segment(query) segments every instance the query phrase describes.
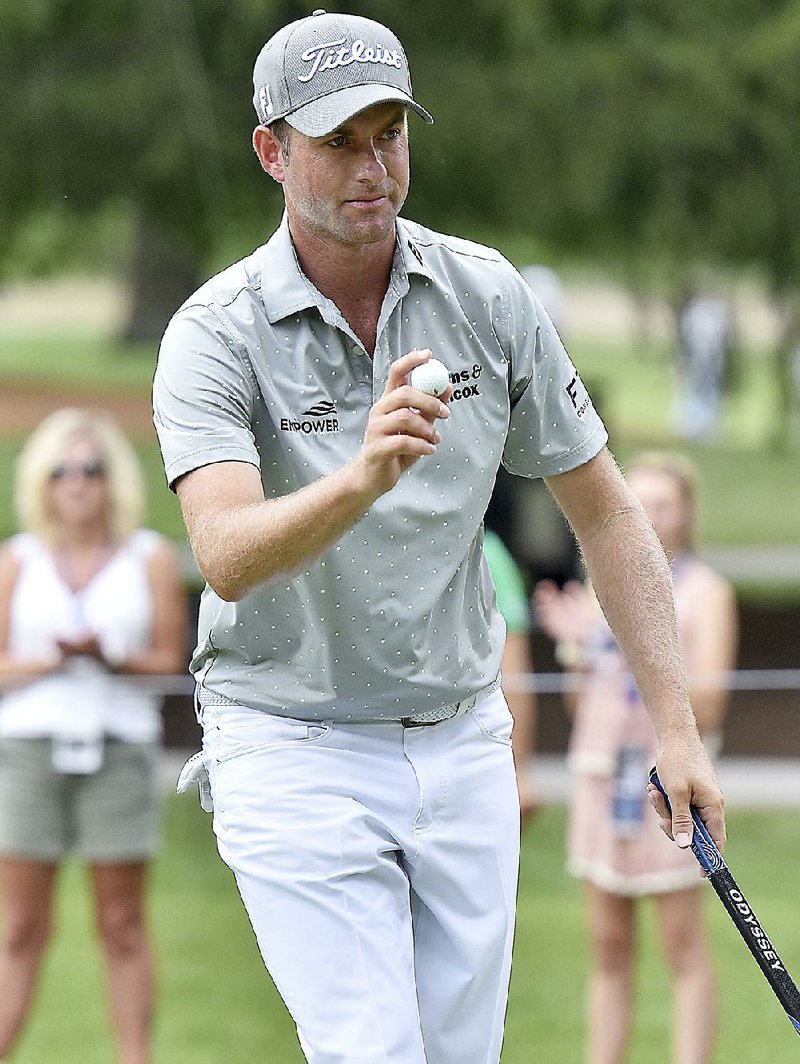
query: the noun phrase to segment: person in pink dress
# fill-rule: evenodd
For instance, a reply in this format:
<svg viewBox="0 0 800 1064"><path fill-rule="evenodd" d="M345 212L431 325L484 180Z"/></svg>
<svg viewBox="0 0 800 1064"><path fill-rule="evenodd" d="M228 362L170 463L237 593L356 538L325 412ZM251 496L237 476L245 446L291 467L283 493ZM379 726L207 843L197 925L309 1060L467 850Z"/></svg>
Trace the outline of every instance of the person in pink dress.
<svg viewBox="0 0 800 1064"><path fill-rule="evenodd" d="M620 1064L625 1058L632 1020L637 903L644 895L654 899L665 958L672 975L674 991L673 1056L674 1064L709 1064L716 1030L715 980L704 927L700 871L690 850L677 847L660 831L659 822L646 800L647 771L656 760L657 736L590 586L573 582L560 589L546 581L537 586L533 601L540 625L556 642L557 659L585 682L566 700L574 718L568 759L574 775L568 834L568 868L585 882L591 950L588 1002L586 1064ZM697 500L694 467L680 455L652 453L640 456L629 467L627 479L651 520L672 566L677 615L694 709L701 735L712 756L719 748L727 698L725 673L734 667L737 643L737 612L731 584L699 559L696 553Z"/></svg>

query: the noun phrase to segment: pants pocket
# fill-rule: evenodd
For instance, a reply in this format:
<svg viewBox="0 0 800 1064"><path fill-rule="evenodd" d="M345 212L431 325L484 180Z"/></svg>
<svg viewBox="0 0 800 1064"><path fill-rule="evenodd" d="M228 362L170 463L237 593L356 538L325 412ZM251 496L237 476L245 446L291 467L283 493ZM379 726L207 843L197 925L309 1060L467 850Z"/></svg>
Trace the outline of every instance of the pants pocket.
<svg viewBox="0 0 800 1064"><path fill-rule="evenodd" d="M472 711L475 722L482 733L488 738L497 743L510 746L513 727L513 718L505 699L501 691L496 691L488 697L483 699L476 704Z"/></svg>
<svg viewBox="0 0 800 1064"><path fill-rule="evenodd" d="M330 733L331 725L321 722L307 721L265 713L257 710L242 710L237 708L231 712L225 711L204 725L204 750L218 763L223 763L234 758L276 747L317 742Z"/></svg>

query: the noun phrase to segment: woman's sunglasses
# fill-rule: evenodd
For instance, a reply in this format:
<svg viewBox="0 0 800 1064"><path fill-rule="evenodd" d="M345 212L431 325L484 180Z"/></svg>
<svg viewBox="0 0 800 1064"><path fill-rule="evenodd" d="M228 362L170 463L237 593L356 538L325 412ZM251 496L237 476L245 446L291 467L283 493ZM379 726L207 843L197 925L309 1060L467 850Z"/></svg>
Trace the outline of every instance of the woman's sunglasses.
<svg viewBox="0 0 800 1064"><path fill-rule="evenodd" d="M106 476L106 468L103 462L99 460L93 460L82 463L69 465L68 463L60 464L53 468L50 474L50 479L54 481L64 479L65 477L80 476L86 479L98 479Z"/></svg>

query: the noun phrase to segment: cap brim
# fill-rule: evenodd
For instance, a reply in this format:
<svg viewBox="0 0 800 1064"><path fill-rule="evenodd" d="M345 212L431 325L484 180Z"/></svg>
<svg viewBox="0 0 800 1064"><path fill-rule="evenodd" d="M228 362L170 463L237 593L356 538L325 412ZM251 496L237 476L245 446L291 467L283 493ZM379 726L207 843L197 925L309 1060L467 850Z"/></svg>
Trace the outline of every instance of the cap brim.
<svg viewBox="0 0 800 1064"><path fill-rule="evenodd" d="M340 89L309 103L286 115L285 120L294 128L306 136L313 137L325 136L338 128L355 115L376 104L396 101L412 109L427 123L433 123L433 117L402 90L392 86L377 84L366 84Z"/></svg>

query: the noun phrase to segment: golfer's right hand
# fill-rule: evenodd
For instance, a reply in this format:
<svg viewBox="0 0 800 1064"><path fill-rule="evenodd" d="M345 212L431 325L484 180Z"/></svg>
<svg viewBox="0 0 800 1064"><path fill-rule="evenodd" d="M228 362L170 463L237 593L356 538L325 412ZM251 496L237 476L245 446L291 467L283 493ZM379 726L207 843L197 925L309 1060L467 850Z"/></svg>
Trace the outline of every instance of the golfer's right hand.
<svg viewBox="0 0 800 1064"><path fill-rule="evenodd" d="M390 367L386 386L382 395L370 410L368 424L360 454L356 462L367 490L373 491L376 497L390 491L402 474L421 457L434 454L441 439L435 421L449 417L450 411L445 402L451 395L450 389L441 397L431 396L407 384L408 374L416 367L428 361L431 356L430 350L415 350L396 360Z"/></svg>

